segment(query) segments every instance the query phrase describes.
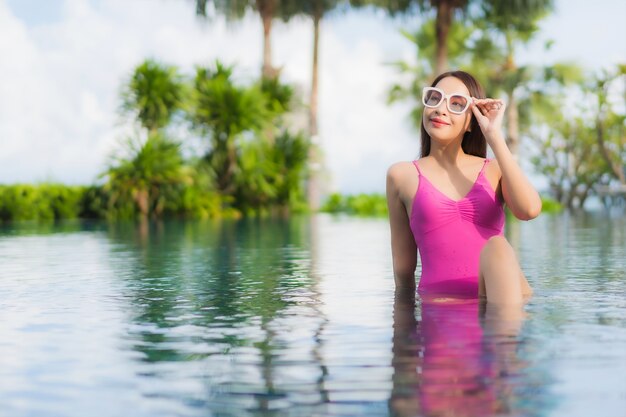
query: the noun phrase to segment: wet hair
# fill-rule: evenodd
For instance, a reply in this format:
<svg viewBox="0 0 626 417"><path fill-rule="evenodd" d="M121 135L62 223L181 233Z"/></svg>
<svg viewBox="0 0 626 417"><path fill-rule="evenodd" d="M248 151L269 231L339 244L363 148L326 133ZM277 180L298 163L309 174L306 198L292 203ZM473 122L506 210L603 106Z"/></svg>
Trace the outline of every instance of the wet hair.
<svg viewBox="0 0 626 417"><path fill-rule="evenodd" d="M471 114L470 131L465 133L463 137L461 146L464 152L468 154L485 158L487 153L487 147L486 140L480 128L477 120L473 114ZM476 79L468 73L463 71L450 71L441 74L435 78L431 85L432 88L441 80L447 77L453 77L459 79L468 89L471 97L480 98L485 98L484 89ZM421 126L421 153L420 157L424 157L430 155L431 139L425 129L422 117Z"/></svg>

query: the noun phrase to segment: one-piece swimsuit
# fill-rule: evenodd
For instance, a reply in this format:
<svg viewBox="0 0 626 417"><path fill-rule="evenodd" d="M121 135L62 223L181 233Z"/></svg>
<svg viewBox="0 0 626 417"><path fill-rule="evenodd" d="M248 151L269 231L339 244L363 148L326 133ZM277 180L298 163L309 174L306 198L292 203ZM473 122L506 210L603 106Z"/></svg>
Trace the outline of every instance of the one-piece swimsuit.
<svg viewBox="0 0 626 417"><path fill-rule="evenodd" d="M478 281L481 250L489 238L502 234L504 226L504 214L503 205L485 176L484 171L490 159L486 159L470 191L461 200L453 200L437 189L421 172L417 161L413 161L419 176L419 184L411 206L410 225L419 253L422 266L418 292L424 294L445 294L465 298L474 298L478 296Z"/></svg>

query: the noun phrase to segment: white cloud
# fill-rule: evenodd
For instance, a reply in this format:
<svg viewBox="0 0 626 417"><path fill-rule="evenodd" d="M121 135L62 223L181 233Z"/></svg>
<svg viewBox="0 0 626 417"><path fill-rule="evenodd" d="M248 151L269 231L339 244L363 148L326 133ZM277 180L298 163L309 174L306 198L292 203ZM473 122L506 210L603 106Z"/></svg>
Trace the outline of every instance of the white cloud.
<svg viewBox="0 0 626 417"><path fill-rule="evenodd" d="M60 14L48 22L40 18L37 24L25 23L14 15L5 0L0 0L0 57L0 178L0 182L55 180L71 183L91 183L104 168L106 158L124 132L117 112L120 87L135 65L148 56L175 65L189 74L195 65L206 65L218 58L228 64L236 64L240 78L248 81L258 76L261 62L262 30L259 17L252 15L232 26L220 19L202 23L194 16L193 3L184 1L112 0L97 2L86 0L65 0ZM384 191L384 172L393 161L414 159L418 150L418 139L408 122L409 102L390 107L385 104L386 91L397 73L383 63L409 58L414 54L413 46L402 38L389 20L364 13L331 16L322 23L320 67L320 132L327 164L332 173L334 188L343 192ZM308 94L311 76L312 24L307 18L297 18L286 24L275 22L273 35L275 64L282 67L285 80L295 83ZM557 40L555 48L564 42Z"/></svg>
<svg viewBox="0 0 626 417"><path fill-rule="evenodd" d="M368 33L346 34L342 20L336 18L322 24L320 35L319 106L320 139L326 158L326 164L332 176L331 190L346 192L360 192L383 191L386 168L396 160L411 160L417 154L417 142L406 118L410 108L405 105L391 108L386 105L386 92L395 74L394 69L383 64L390 60L384 42L377 41L386 36L389 30L388 23L370 18L367 22ZM287 78L303 84L304 89L308 92L312 68L312 23L308 20L298 20L280 28L276 34L277 64L285 65L284 72Z"/></svg>
<svg viewBox="0 0 626 417"><path fill-rule="evenodd" d="M218 58L229 64L236 64L242 78L248 80L257 77L261 60L261 25L257 15L250 15L242 22L230 25L219 19L202 23L194 15L192 6L183 2L111 1L94 4L81 0L66 0L60 18L51 23L28 27L12 14L6 4L0 2L0 22L6 35L0 49L2 55L12 57L0 64L4 77L0 86L2 94L0 177L1 182L55 180L71 183L89 183L102 171L107 157L123 133L117 114L119 87L135 65L148 56L173 64L190 73L195 65L208 64ZM333 19L322 26L320 69L320 126L328 167L332 172L335 185L343 191L363 191L380 190L386 166L402 155L404 149L416 146L410 141L406 124L384 104L385 80L393 75L390 69L382 66L385 56L382 46L374 40L385 31L384 24L376 24L375 33L357 39L357 44L353 45L341 36L341 20ZM299 17L288 24L274 23L274 64L282 66L285 79L298 85L308 94L311 76L312 48L312 22ZM376 166L363 167L363 161Z"/></svg>
<svg viewBox="0 0 626 417"><path fill-rule="evenodd" d="M249 45L253 29L250 24L231 34L222 21L213 22L209 30L203 29L194 16L192 7L184 3L135 1L108 1L95 5L83 0L67 0L64 4L61 18L50 23L29 27L13 15L5 3L0 1L0 26L4 29L0 41L0 52L4 58L0 63L0 72L3 76L0 82L0 182L55 180L71 183L90 183L103 170L106 158L125 130L119 127L118 110L120 85L137 63L147 57L153 57L191 71L194 64L207 63L218 56L227 62L235 62L235 58L255 56L255 47L237 48L237 54L222 40L231 35L243 45ZM251 66L249 61L240 64Z"/></svg>

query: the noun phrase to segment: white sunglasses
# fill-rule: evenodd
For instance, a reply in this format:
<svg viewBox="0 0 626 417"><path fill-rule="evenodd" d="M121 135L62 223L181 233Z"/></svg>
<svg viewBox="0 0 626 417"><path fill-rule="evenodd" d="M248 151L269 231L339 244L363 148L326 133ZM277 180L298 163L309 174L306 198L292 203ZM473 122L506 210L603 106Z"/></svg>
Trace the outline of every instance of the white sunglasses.
<svg viewBox="0 0 626 417"><path fill-rule="evenodd" d="M468 109L473 99L465 94L455 93L448 95L441 89L434 87L423 87L422 102L425 107L432 108L436 108L441 105L442 101L446 100L447 109L452 113L457 114L462 114Z"/></svg>

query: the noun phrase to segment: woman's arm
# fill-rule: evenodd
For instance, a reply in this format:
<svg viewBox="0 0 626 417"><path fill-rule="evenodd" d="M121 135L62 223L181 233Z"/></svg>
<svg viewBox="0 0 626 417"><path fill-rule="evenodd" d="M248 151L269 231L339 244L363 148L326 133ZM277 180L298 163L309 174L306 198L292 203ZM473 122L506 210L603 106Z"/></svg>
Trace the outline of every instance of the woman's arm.
<svg viewBox="0 0 626 417"><path fill-rule="evenodd" d="M415 271L417 263L417 248L410 227L406 209L401 197L401 189L402 179L405 178L406 167L406 163L398 163L391 166L387 173L386 191L391 235L391 244L394 276L396 288L400 287L414 290L415 286Z"/></svg>
<svg viewBox="0 0 626 417"><path fill-rule="evenodd" d="M507 146L503 137L492 139L490 145L498 162L501 173L501 187L504 200L506 204L514 215L521 220L530 220L536 217L540 214L542 207L542 203L539 195L527 178L515 160Z"/></svg>
<svg viewBox="0 0 626 417"><path fill-rule="evenodd" d="M505 105L502 100L486 99L473 99L472 110L489 145L493 151L501 172L501 185L504 201L514 215L521 220L529 220L538 216L541 211L542 204L540 197L519 166L507 146L502 131L502 121L505 111Z"/></svg>

